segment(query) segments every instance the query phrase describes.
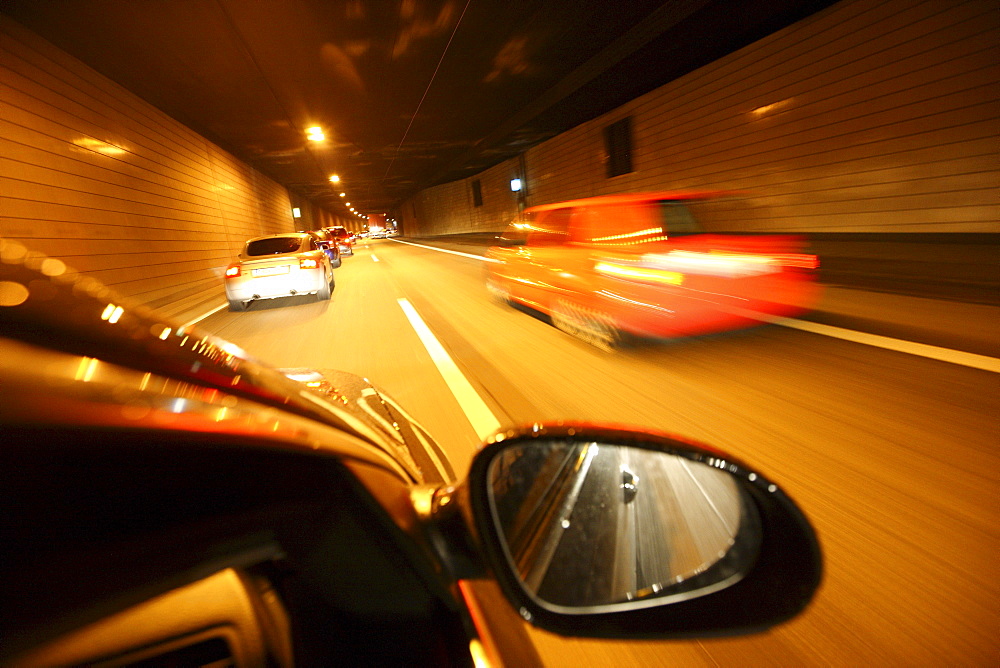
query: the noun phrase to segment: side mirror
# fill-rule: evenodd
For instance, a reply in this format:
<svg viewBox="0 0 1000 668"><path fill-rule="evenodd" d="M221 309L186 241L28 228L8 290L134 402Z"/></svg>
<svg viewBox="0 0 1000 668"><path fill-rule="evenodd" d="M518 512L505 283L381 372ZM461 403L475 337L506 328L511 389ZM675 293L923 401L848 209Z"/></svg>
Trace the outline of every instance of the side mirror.
<svg viewBox="0 0 1000 668"><path fill-rule="evenodd" d="M667 436L623 429L561 425L538 425L520 432L499 435L474 458L469 480L472 516L490 565L507 596L524 618L546 630L574 636L652 638L739 634L760 631L797 615L809 603L822 578L821 552L814 532L803 514L776 485L743 464L714 449Z"/></svg>

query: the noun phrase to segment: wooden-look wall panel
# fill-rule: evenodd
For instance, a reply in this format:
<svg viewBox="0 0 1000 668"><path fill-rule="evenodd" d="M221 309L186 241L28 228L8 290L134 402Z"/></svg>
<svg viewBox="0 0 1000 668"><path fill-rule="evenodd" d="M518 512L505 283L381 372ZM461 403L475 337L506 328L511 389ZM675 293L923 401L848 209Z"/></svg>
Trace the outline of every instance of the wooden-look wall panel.
<svg viewBox="0 0 1000 668"><path fill-rule="evenodd" d="M294 230L290 198L286 189L119 86L7 18L0 15L0 235L20 241L33 250L49 254L131 296L158 306L203 298L223 300L222 272L249 237Z"/></svg>
<svg viewBox="0 0 1000 668"><path fill-rule="evenodd" d="M743 191L747 211L734 210L715 221L720 230L831 232L1000 232L1000 32L1000 15L994 3L982 1L846 0L530 149L526 153L529 205L620 192L706 188ZM633 120L633 173L607 178L603 131L608 125L628 116ZM436 221L426 220L423 227L437 230ZM442 218L454 219L443 205Z"/></svg>

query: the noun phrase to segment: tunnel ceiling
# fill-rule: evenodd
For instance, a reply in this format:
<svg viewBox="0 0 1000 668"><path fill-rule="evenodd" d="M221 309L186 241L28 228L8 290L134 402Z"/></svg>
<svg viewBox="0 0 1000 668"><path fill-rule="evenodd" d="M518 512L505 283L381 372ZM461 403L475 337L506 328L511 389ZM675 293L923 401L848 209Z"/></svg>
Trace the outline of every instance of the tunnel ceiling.
<svg viewBox="0 0 1000 668"><path fill-rule="evenodd" d="M546 0L0 0L4 13L299 194L336 213L343 213L341 191L362 213L387 212L422 188L469 176L832 4L822 0ZM321 125L327 136L323 143L308 142L305 129ZM339 188L327 181L334 172L343 178Z"/></svg>

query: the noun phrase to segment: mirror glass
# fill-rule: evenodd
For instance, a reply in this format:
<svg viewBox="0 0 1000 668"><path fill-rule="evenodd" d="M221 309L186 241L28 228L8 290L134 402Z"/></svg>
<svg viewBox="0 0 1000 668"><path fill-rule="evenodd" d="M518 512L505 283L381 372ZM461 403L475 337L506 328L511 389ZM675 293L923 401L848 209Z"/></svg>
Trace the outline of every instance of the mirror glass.
<svg viewBox="0 0 1000 668"><path fill-rule="evenodd" d="M669 453L627 446L561 441L534 441L514 445L498 453L489 466L489 492L493 517L510 564L525 590L541 605L557 612L588 613L596 610L651 606L704 595L738 582L754 563L760 543L760 524L753 504L731 473L710 464Z"/></svg>

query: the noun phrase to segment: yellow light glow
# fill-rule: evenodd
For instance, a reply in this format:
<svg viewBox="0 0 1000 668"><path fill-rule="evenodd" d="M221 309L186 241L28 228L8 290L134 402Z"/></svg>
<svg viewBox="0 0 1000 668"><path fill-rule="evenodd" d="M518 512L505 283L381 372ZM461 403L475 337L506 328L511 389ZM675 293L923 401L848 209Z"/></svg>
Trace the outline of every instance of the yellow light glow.
<svg viewBox="0 0 1000 668"><path fill-rule="evenodd" d="M340 178L338 174L334 174L329 177L330 182L336 183L340 182Z"/></svg>
<svg viewBox="0 0 1000 668"><path fill-rule="evenodd" d="M60 260L53 258L46 258L42 263L40 268L43 274L52 277L60 276L66 272L67 268L65 264Z"/></svg>
<svg viewBox="0 0 1000 668"><path fill-rule="evenodd" d="M648 269L637 267L628 267L620 265L602 262L595 265L595 270L601 273L614 276L651 282L675 285L681 285L683 281L683 274L655 269Z"/></svg>
<svg viewBox="0 0 1000 668"><path fill-rule="evenodd" d="M593 238L595 242L612 241L636 238L637 237L647 237L651 235L659 235L654 240L666 240L666 237L662 235L662 229L657 227L647 229L629 233L602 237Z"/></svg>
<svg viewBox="0 0 1000 668"><path fill-rule="evenodd" d="M128 152L123 149L105 142L88 137L84 137L73 141L76 146L101 153L105 155L112 156L122 155Z"/></svg>
<svg viewBox="0 0 1000 668"><path fill-rule="evenodd" d="M24 303L30 295L29 290L23 285L19 283L11 281L0 281L0 306L4 306L8 307L17 306Z"/></svg>
<svg viewBox="0 0 1000 668"><path fill-rule="evenodd" d="M342 192L340 193L339 194L340 197L345 197L346 195L346 193Z"/></svg>
<svg viewBox="0 0 1000 668"><path fill-rule="evenodd" d="M489 660L485 649L480 641L476 639L471 639L469 643L469 651L474 663L475 668L488 668L493 665Z"/></svg>
<svg viewBox="0 0 1000 668"><path fill-rule="evenodd" d="M87 357L81 357L74 379L85 382L89 382L93 377L96 371L98 363L98 359Z"/></svg>

